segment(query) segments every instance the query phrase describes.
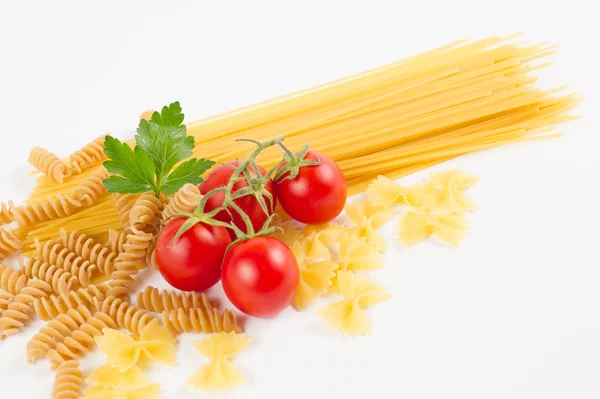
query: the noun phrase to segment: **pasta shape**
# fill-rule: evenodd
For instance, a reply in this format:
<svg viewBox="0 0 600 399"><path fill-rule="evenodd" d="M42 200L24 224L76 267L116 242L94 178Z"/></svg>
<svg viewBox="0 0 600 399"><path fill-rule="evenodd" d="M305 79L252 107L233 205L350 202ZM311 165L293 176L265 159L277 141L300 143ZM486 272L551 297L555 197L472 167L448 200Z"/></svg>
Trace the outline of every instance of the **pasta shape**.
<svg viewBox="0 0 600 399"><path fill-rule="evenodd" d="M160 391L159 384L151 384L143 387L131 390L126 390L110 388L97 387L93 387L86 390L82 398L85 399L160 399Z"/></svg>
<svg viewBox="0 0 600 399"><path fill-rule="evenodd" d="M75 309L80 306L84 306L91 310L98 310L95 306L95 300L99 302L104 300L109 287L105 286L90 285L86 288L81 288L76 291L70 291L68 294L54 295L48 297L36 298L33 303L35 313L43 320L47 321L56 318L61 314L65 314L71 309Z"/></svg>
<svg viewBox="0 0 600 399"><path fill-rule="evenodd" d="M86 287L90 284L90 280L97 269L95 265L79 256L74 252L67 248L60 242L52 240L47 240L43 246L36 240L36 257L41 261L46 262L70 273L75 276L81 286Z"/></svg>
<svg viewBox="0 0 600 399"><path fill-rule="evenodd" d="M384 266L381 256L373 242L367 243L364 238L359 238L352 234L346 233L340 236L339 257L334 261L338 266L336 275L332 280L332 284L329 288L330 292L338 293L339 290L337 274L348 271L357 272L367 271L379 269Z"/></svg>
<svg viewBox="0 0 600 399"><path fill-rule="evenodd" d="M459 247L460 243L467 231L467 222L463 215L457 214L444 214L438 215L427 213L418 213L410 211L400 220L398 233L400 240L406 248L426 239L434 234L443 241L452 246Z"/></svg>
<svg viewBox="0 0 600 399"><path fill-rule="evenodd" d="M95 165L105 158L104 149L104 142L106 135L102 135L80 149L76 151L69 157L72 169L78 174L82 173L82 171Z"/></svg>
<svg viewBox="0 0 600 399"><path fill-rule="evenodd" d="M129 222L130 218L129 215L134 204L138 198L139 198L140 194L114 194L115 204L117 210L119 214L119 217L124 228L129 227Z"/></svg>
<svg viewBox="0 0 600 399"><path fill-rule="evenodd" d="M131 367L126 372L121 372L118 367L113 367L110 363L106 363L93 371L86 380L87 384L92 384L104 388L109 388L130 389L145 385L148 383L148 382L142 370L136 366Z"/></svg>
<svg viewBox="0 0 600 399"><path fill-rule="evenodd" d="M65 337L64 341L57 343L56 348L48 351L46 358L52 363L52 369L56 369L61 364L67 361L77 359L81 357L93 349L95 345L94 337L101 335L104 328L116 328L116 322L109 316L102 312L96 312L90 319L79 328L73 331L70 335Z"/></svg>
<svg viewBox="0 0 600 399"><path fill-rule="evenodd" d="M319 297L327 292L327 287L331 286L331 280L335 275L335 271L339 265L328 260L322 260L314 261L307 258L303 247L299 242L295 242L292 247L292 251L296 258L300 272L300 278L298 287L293 300L294 307L299 310L303 310L312 302Z"/></svg>
<svg viewBox="0 0 600 399"><path fill-rule="evenodd" d="M107 314L116 322L119 327L127 330L134 334L140 333L145 327L156 319L153 315L148 312L126 302L119 298L110 295L101 302L94 298L93 301L97 309Z"/></svg>
<svg viewBox="0 0 600 399"><path fill-rule="evenodd" d="M164 290L160 291L157 287L148 286L144 291L137 294L137 304L139 308L153 312L161 313L164 311L168 311L180 309L187 311L191 309L198 309L207 310L213 308L205 293L199 294L195 292L179 292Z"/></svg>
<svg viewBox="0 0 600 399"><path fill-rule="evenodd" d="M86 307L81 305L74 309L69 309L66 314L59 314L56 318L52 320L35 335L27 344L27 354L29 363L33 363L38 359L45 357L49 350L54 349L57 343L63 340L65 336L70 335L73 331L77 329L92 317L92 312Z"/></svg>
<svg viewBox="0 0 600 399"><path fill-rule="evenodd" d="M364 237L367 243L373 242L378 250L382 252L387 251L387 245L383 236L376 231L397 215L397 211L381 206L377 206L373 205L367 201L358 201L347 204L345 209L348 216L356 225L353 232L359 237Z"/></svg>
<svg viewBox="0 0 600 399"><path fill-rule="evenodd" d="M69 216L81 210L82 208L82 203L76 200L70 195L65 195L61 194L56 197L30 203L16 207L13 212L16 222L22 227L28 227L43 222Z"/></svg>
<svg viewBox="0 0 600 399"><path fill-rule="evenodd" d="M44 281L50 285L56 294L61 294L68 293L73 288L78 288L79 280L69 272L56 266L40 260L36 260L29 258L24 261L21 271L30 278L36 278Z"/></svg>
<svg viewBox="0 0 600 399"><path fill-rule="evenodd" d="M3 264L0 264L0 288L4 291L13 296L19 294L23 288L27 285L29 279L25 274L20 271L14 270L8 267Z"/></svg>
<svg viewBox="0 0 600 399"><path fill-rule="evenodd" d="M56 156L45 149L40 147L34 147L29 154L29 160L30 164L43 173L49 178L56 182L61 183L70 175L70 168Z"/></svg>
<svg viewBox="0 0 600 399"><path fill-rule="evenodd" d="M422 207L425 210L438 213L461 213L475 210L476 206L472 201L463 191L475 184L478 180L478 178L462 171L454 170L449 170L444 172L430 173L430 192L428 197Z"/></svg>
<svg viewBox="0 0 600 399"><path fill-rule="evenodd" d="M52 393L52 399L78 399L83 385L83 374L79 367L79 362L75 361L69 361L60 365L57 369L55 380Z"/></svg>
<svg viewBox="0 0 600 399"><path fill-rule="evenodd" d="M103 180L107 179L110 176L106 169L102 167L88 176L76 186L72 193L72 197L76 200L81 202L82 206L87 207L91 206L101 197L109 193L103 184Z"/></svg>
<svg viewBox="0 0 600 399"><path fill-rule="evenodd" d="M245 382L245 379L240 370L231 363L231 359L246 347L251 341L251 339L240 334L222 332L211 336L201 341L195 341L194 343L198 351L203 355L211 359L209 363L200 368L197 372L192 375L186 384L197 389L202 389L208 391L213 391L231 387Z"/></svg>
<svg viewBox="0 0 600 399"><path fill-rule="evenodd" d="M0 227L0 261L4 260L5 258L18 251L24 246L22 242L14 231L15 230L6 230Z"/></svg>
<svg viewBox="0 0 600 399"><path fill-rule="evenodd" d="M190 183L188 183L179 189L168 203L162 213L162 220L167 220L174 215L182 213L192 213L198 205L202 197L197 186Z"/></svg>
<svg viewBox="0 0 600 399"><path fill-rule="evenodd" d="M273 226L279 228L271 235L280 240L290 247L296 242L302 239L303 237L301 230L296 227L292 222L288 220L284 221L280 219L276 219L270 224Z"/></svg>
<svg viewBox="0 0 600 399"><path fill-rule="evenodd" d="M144 364L148 361L154 361L165 364L171 365L175 365L176 355L177 351L176 340L163 326L159 324L158 320L155 320L140 331L140 336L137 340L129 334L116 330L107 328L103 330L103 335L95 337L95 341L107 358L108 363L117 368L120 372L124 373L140 363Z"/></svg>
<svg viewBox="0 0 600 399"><path fill-rule="evenodd" d="M118 254L105 247L101 244L90 238L85 234L75 230L68 234L64 229L60 229L60 238L58 242L84 260L96 266L101 273L109 276L113 273L117 256Z"/></svg>
<svg viewBox="0 0 600 399"><path fill-rule="evenodd" d="M426 190L428 185L423 183L410 186L403 186L395 181L381 175L379 175L366 189L368 201L375 206L387 206L399 204L405 205L414 208L421 208L428 197Z"/></svg>
<svg viewBox="0 0 600 399"><path fill-rule="evenodd" d="M109 249L112 253L114 253L118 256L122 252L124 252L124 244L126 243L128 232L124 230L120 232L116 230L112 229L108 231L109 237L105 247Z"/></svg>
<svg viewBox="0 0 600 399"><path fill-rule="evenodd" d="M129 213L129 222L128 226L131 226L138 230L144 230L148 225L159 226L161 219L161 213L163 208L163 204L159 198L157 198L153 192L145 192L135 201Z"/></svg>
<svg viewBox="0 0 600 399"><path fill-rule="evenodd" d="M4 337L18 333L30 319L34 312L33 307L33 303L36 298L48 297L52 291L52 287L44 281L37 279L30 279L25 287L21 289L19 293L15 296L13 300L3 312L0 318L0 334Z"/></svg>
<svg viewBox="0 0 600 399"><path fill-rule="evenodd" d="M14 220L13 210L15 206L14 205L13 201L8 201L8 203L0 203L0 224L7 224L13 222Z"/></svg>
<svg viewBox="0 0 600 399"><path fill-rule="evenodd" d="M13 300L14 296L6 292L0 290L0 316L3 311L7 309L9 304Z"/></svg>
<svg viewBox="0 0 600 399"><path fill-rule="evenodd" d="M337 276L340 292L344 299L340 302L328 305L319 311L323 318L330 327L345 333L352 334L371 334L371 329L367 315L363 310L386 300L391 296L380 285L363 276L356 275L351 272L338 272Z"/></svg>
<svg viewBox="0 0 600 399"><path fill-rule="evenodd" d="M241 328L238 326L237 317L234 311L225 309L222 315L217 307L205 310L197 308L186 311L180 308L175 310L167 311L162 311L162 320L164 325L171 333L176 334L194 332L198 333L229 332L241 332Z"/></svg>
<svg viewBox="0 0 600 399"><path fill-rule="evenodd" d="M154 237L152 233L145 233L132 227L132 233L128 234L127 241L124 245L124 251L119 255L115 264L115 269L111 276L113 278L109 295L120 297L125 297L129 295L130 287L133 282L133 276L138 273L139 268L145 266L146 260L146 254Z"/></svg>

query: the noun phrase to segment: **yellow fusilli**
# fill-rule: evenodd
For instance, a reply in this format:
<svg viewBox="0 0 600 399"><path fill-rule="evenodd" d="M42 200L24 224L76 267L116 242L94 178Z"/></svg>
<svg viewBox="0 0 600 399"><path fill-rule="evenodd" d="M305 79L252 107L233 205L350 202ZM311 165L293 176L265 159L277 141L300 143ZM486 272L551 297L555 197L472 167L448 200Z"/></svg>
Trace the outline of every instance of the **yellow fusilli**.
<svg viewBox="0 0 600 399"><path fill-rule="evenodd" d="M102 135L75 152L69 156L72 169L79 174L85 169L92 167L105 158L104 149L104 142L106 135Z"/></svg>
<svg viewBox="0 0 600 399"><path fill-rule="evenodd" d="M79 367L79 362L75 361L69 361L60 365L57 369L52 395L52 399L78 399L83 385L83 374Z"/></svg>
<svg viewBox="0 0 600 399"><path fill-rule="evenodd" d="M146 311L128 303L117 297L110 296L101 302L94 299L94 303L97 309L110 316L117 324L121 328L127 329L132 333L137 334L155 318L152 314Z"/></svg>
<svg viewBox="0 0 600 399"><path fill-rule="evenodd" d="M5 258L18 251L24 246L22 242L14 231L15 230L6 230L0 227L0 261L4 260Z"/></svg>
<svg viewBox="0 0 600 399"><path fill-rule="evenodd" d="M157 287L148 286L144 291L137 294L137 306L148 311L160 313L164 311L168 311L180 309L187 311L191 309L201 309L205 310L213 308L205 293L199 294L195 292L179 292L164 290L160 291Z"/></svg>
<svg viewBox="0 0 600 399"><path fill-rule="evenodd" d="M82 209L82 203L76 200L70 195L58 195L57 197L25 204L14 208L13 214L16 221L22 227L28 227L45 221L57 219L72 215Z"/></svg>
<svg viewBox="0 0 600 399"><path fill-rule="evenodd" d="M13 300L14 296L8 293L1 290L0 291L0 316L4 309L5 311L12 300Z"/></svg>
<svg viewBox="0 0 600 399"><path fill-rule="evenodd" d="M67 164L66 164L53 154L45 149L40 147L35 147L30 151L29 160L30 164L43 173L49 178L61 184L64 179L70 175L70 169Z"/></svg>
<svg viewBox="0 0 600 399"><path fill-rule="evenodd" d="M208 333L225 331L226 332L241 332L241 328L238 326L237 317L234 311L225 309L222 315L218 308L214 308L205 310L201 308L185 310L180 308L175 310L167 311L162 311L162 321L166 328L175 335L186 332Z"/></svg>
<svg viewBox="0 0 600 399"><path fill-rule="evenodd" d="M103 180L108 178L109 174L106 169L102 167L88 176L76 186L72 193L72 197L76 200L81 202L83 206L88 207L94 204L97 200L108 192L103 184Z"/></svg>
<svg viewBox="0 0 600 399"><path fill-rule="evenodd" d="M14 205L13 201L9 201L6 203L0 203L0 223L2 224L6 224L10 223L14 221L13 210L15 206Z"/></svg>
<svg viewBox="0 0 600 399"><path fill-rule="evenodd" d="M3 264L0 264L0 289L14 296L20 293L23 288L27 285L29 278L23 273L19 271L9 268Z"/></svg>

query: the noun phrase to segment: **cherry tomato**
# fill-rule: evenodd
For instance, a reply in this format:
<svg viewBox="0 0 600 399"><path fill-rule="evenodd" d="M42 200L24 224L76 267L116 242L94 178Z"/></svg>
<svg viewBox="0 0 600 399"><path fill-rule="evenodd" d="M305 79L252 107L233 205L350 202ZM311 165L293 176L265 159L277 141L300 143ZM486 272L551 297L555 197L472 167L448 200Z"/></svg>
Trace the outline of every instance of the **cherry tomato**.
<svg viewBox="0 0 600 399"><path fill-rule="evenodd" d="M226 228L202 223L197 223L177 239L173 239L187 218L183 217L178 217L169 222L158 235L156 247L156 259L159 271L166 281L175 288L186 291L203 291L211 287L219 281L221 274L221 265L227 248L232 241Z"/></svg>
<svg viewBox="0 0 600 399"><path fill-rule="evenodd" d="M265 184L265 189L272 195L273 199L272 204L268 197L265 197L265 202L270 213L267 216L254 196L250 195L239 198L234 201L249 217L255 232L259 231L265 222L275 209L276 201L272 179ZM230 179L234 172L234 169L222 164L214 168L213 170L199 186L201 194L205 195L212 190L220 187L224 187L229 183ZM229 208L231 216L224 210L218 213L215 218L228 224L233 220L234 224L242 231L247 233L246 226L241 216L233 209ZM204 209L207 213L223 205L225 193L216 193L209 198ZM234 184L232 190L234 192L248 186L247 180L242 179ZM234 160L226 163L233 166L240 167L238 161ZM266 175L266 170L258 165L260 176ZM254 169L251 165L249 168L255 174ZM230 232L233 238L233 232Z"/></svg>
<svg viewBox="0 0 600 399"><path fill-rule="evenodd" d="M225 293L231 302L241 311L251 316L267 318L276 316L291 303L299 283L299 271L295 256L283 242L273 237L256 237L240 242L231 248L223 261L222 272L222 282Z"/></svg>
<svg viewBox="0 0 600 399"><path fill-rule="evenodd" d="M289 173L282 175L275 183L275 193L286 213L296 220L306 224L320 224L329 222L337 217L344 208L347 196L347 186L343 173L337 164L330 158L316 151L309 150L304 159L320 160L321 164L301 167L296 177L292 179L286 179Z"/></svg>

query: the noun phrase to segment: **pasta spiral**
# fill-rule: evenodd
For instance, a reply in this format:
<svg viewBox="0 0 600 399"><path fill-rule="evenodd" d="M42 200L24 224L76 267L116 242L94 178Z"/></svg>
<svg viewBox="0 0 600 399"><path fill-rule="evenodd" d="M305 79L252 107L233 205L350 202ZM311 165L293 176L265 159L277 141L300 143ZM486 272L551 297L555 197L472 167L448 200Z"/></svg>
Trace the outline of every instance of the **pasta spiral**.
<svg viewBox="0 0 600 399"><path fill-rule="evenodd" d="M132 233L128 234L127 241L124 245L124 251L119 255L115 265L115 269L111 276L113 279L109 293L109 296L123 297L129 295L129 288L133 281L133 276L137 274L139 266L144 266L146 257L146 253L153 239L152 233L145 233L132 227Z"/></svg>
<svg viewBox="0 0 600 399"><path fill-rule="evenodd" d="M0 261L1 261L15 252L21 249L23 246L22 242L13 230L6 230L0 227Z"/></svg>
<svg viewBox="0 0 600 399"><path fill-rule="evenodd" d="M47 283L38 279L30 279L25 287L14 298L6 310L2 312L0 319L0 331L4 337L15 334L24 326L34 312L33 303L36 298L46 298L52 291L52 287Z"/></svg>
<svg viewBox="0 0 600 399"><path fill-rule="evenodd" d="M0 289L12 295L17 295L27 285L29 278L25 274L20 271L14 270L8 267L3 264L0 264Z"/></svg>
<svg viewBox="0 0 600 399"><path fill-rule="evenodd" d="M70 170L68 166L52 153L41 147L34 147L31 151L29 157L29 162L37 169L56 182L62 183L64 179L70 175Z"/></svg>
<svg viewBox="0 0 600 399"><path fill-rule="evenodd" d="M104 301L100 302L94 299L94 302L96 309L110 316L116 322L119 327L127 330L134 334L138 334L145 326L155 319L155 317L146 311L128 303L119 298L109 296Z"/></svg>
<svg viewBox="0 0 600 399"><path fill-rule="evenodd" d="M114 194L115 206L119 214L119 217L124 228L128 228L130 219L129 215L132 208L137 199L141 195L137 194Z"/></svg>
<svg viewBox="0 0 600 399"><path fill-rule="evenodd" d="M66 314L60 314L41 329L27 344L27 354L29 363L34 363L37 359L45 357L48 351L55 348L57 343L63 340L65 336L69 335L75 330L85 323L92 315L91 311L84 305L80 305L75 309L69 309Z"/></svg>
<svg viewBox="0 0 600 399"><path fill-rule="evenodd" d="M14 205L13 201L8 201L8 203L0 203L0 223L2 224L6 224L10 223L14 221L13 211L14 207Z"/></svg>
<svg viewBox="0 0 600 399"><path fill-rule="evenodd" d="M5 310L6 310L8 306L13 299L13 295L10 294L6 292L0 290L0 314Z"/></svg>
<svg viewBox="0 0 600 399"><path fill-rule="evenodd" d="M221 316L218 308L206 309L193 309L185 310L180 308L175 310L167 311L162 311L162 318L164 326L171 332L176 335L181 333L194 332L200 333L227 332L242 332L238 325L235 312L226 308Z"/></svg>
<svg viewBox="0 0 600 399"><path fill-rule="evenodd" d="M128 231L121 231L121 232L112 229L108 231L109 237L105 247L111 249L109 250L117 255L124 251L124 245L126 242Z"/></svg>
<svg viewBox="0 0 600 399"><path fill-rule="evenodd" d="M83 374L79 367L79 362L75 361L68 361L60 365L57 370L53 387L52 395L52 399L78 399L83 385Z"/></svg>
<svg viewBox="0 0 600 399"><path fill-rule="evenodd" d="M178 191L168 203L162 213L162 219L165 220L176 214L183 213L190 213L194 211L198 205L202 197L197 186L190 183L188 183L181 187Z"/></svg>
<svg viewBox="0 0 600 399"><path fill-rule="evenodd" d="M144 291L137 294L137 304L139 308L154 312L161 313L164 311L168 311L180 309L187 311L191 309L201 309L205 310L213 308L205 293L199 295L195 292L183 292L179 293L174 291L160 290L157 288L149 286Z"/></svg>
<svg viewBox="0 0 600 399"><path fill-rule="evenodd" d="M56 348L48 351L46 358L52 363L52 369L55 369L62 364L67 361L79 358L96 346L94 337L101 335L104 328L117 328L116 322L108 315L102 312L96 312L88 321L75 330L61 342L57 343Z"/></svg>
<svg viewBox="0 0 600 399"><path fill-rule="evenodd" d="M96 200L108 192L106 188L103 184L103 180L108 178L109 174L106 169L102 167L88 176L76 186L72 193L74 199L81 202L83 206L88 207L94 204Z"/></svg>
<svg viewBox="0 0 600 399"><path fill-rule="evenodd" d="M145 192L134 203L129 214L129 226L132 226L139 230L143 230L148 225L153 225L157 226L160 222L160 217L163 206L163 204L160 199L155 196L153 192Z"/></svg>
<svg viewBox="0 0 600 399"><path fill-rule="evenodd" d="M41 260L35 260L28 257L21 268L21 271L30 278L36 278L44 281L48 283L56 294L68 293L73 288L77 288L79 282L77 278L69 272Z"/></svg>
<svg viewBox="0 0 600 399"><path fill-rule="evenodd" d="M70 251L96 266L100 272L106 275L111 275L114 269L114 263L118 255L86 235L75 230L69 234L63 229L61 229L59 242Z"/></svg>
<svg viewBox="0 0 600 399"><path fill-rule="evenodd" d="M81 286L86 287L90 284L90 280L97 268L96 265L87 260L66 248L60 243L51 241L47 241L42 248L39 245L36 251L38 257L42 260L58 267L59 268L69 272L77 278Z"/></svg>
<svg viewBox="0 0 600 399"><path fill-rule="evenodd" d="M30 203L16 207L13 212L15 219L21 227L28 227L45 221L57 219L69 216L79 211L82 207L82 203L76 200L70 195L61 194L56 197Z"/></svg>
<svg viewBox="0 0 600 399"><path fill-rule="evenodd" d="M43 320L50 320L58 317L58 315L67 313L71 309L75 309L79 306L82 305L88 308L94 309L94 300L101 302L106 298L106 294L108 290L108 286L101 286L91 285L86 288L81 288L76 291L72 291L67 294L57 295L53 295L47 298L37 298L33 303L35 313Z"/></svg>
<svg viewBox="0 0 600 399"><path fill-rule="evenodd" d="M79 150L76 151L69 156L71 166L78 175L85 169L92 167L105 158L104 149L104 142L106 135L102 135L86 145Z"/></svg>

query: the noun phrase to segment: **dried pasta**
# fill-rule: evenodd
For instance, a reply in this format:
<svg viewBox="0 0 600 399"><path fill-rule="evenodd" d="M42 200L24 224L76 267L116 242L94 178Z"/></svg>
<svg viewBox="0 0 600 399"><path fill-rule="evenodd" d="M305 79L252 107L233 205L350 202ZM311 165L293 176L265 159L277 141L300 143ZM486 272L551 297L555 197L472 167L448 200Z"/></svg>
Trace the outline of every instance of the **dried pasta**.
<svg viewBox="0 0 600 399"><path fill-rule="evenodd" d="M381 257L374 243L367 243L364 238L360 238L353 234L344 233L340 236L339 249L339 255L337 259L333 260L338 266L335 277L332 280L332 285L328 287L331 292L339 292L338 280L337 276L340 272L344 272L348 271L357 272L367 271L379 269L384 266Z"/></svg>
<svg viewBox="0 0 600 399"><path fill-rule="evenodd" d="M128 303L119 298L109 296L101 302L94 298L93 300L97 309L105 313L115 320L118 326L136 334L140 333L145 327L156 319L153 315L146 311Z"/></svg>
<svg viewBox="0 0 600 399"><path fill-rule="evenodd" d="M23 246L22 242L14 231L15 230L6 230L0 227L0 262L12 254L20 250Z"/></svg>
<svg viewBox="0 0 600 399"><path fill-rule="evenodd" d="M54 349L57 343L61 341L68 335L83 325L86 321L92 317L91 311L85 305L81 305L74 309L70 309L64 314L60 314L55 318L49 321L47 325L40 330L27 344L27 355L29 363L33 363L38 359L45 357L49 350Z"/></svg>
<svg viewBox="0 0 600 399"><path fill-rule="evenodd" d="M61 342L57 343L56 348L48 351L46 358L51 362L53 370L66 361L80 358L94 348L95 344L94 337L102 334L102 330L106 328L116 328L116 322L108 315L102 312L96 312L90 319L79 328L75 330Z"/></svg>
<svg viewBox="0 0 600 399"><path fill-rule="evenodd" d="M14 221L13 211L14 207L14 205L13 201L9 201L6 203L0 203L0 224L6 224L10 223Z"/></svg>
<svg viewBox="0 0 600 399"><path fill-rule="evenodd" d="M47 297L53 292L52 287L47 283L38 279L30 279L25 287L21 289L19 293L15 295L13 300L3 312L0 318L0 336L4 337L15 334L21 330L30 319L34 312L33 303L35 299Z"/></svg>
<svg viewBox="0 0 600 399"><path fill-rule="evenodd" d="M104 142L106 135L102 135L75 152L69 156L71 167L75 173L80 174L84 170L92 167L105 158L104 149Z"/></svg>
<svg viewBox="0 0 600 399"><path fill-rule="evenodd" d="M191 309L199 309L206 310L214 308L205 293L199 294L195 292L179 292L164 290L160 290L149 285L144 291L137 294L137 306L142 309L153 312L161 313L164 311L168 311L180 309L187 311Z"/></svg>
<svg viewBox="0 0 600 399"><path fill-rule="evenodd" d="M403 245L408 247L426 239L434 234L443 241L452 246L458 247L467 230L467 223L464 215L458 214L442 214L420 213L409 211L400 221L398 229L398 235Z"/></svg>
<svg viewBox="0 0 600 399"><path fill-rule="evenodd" d="M107 194L108 192L102 181L108 178L109 174L105 168L100 168L92 173L76 186L72 193L72 197L77 201L81 202L84 207L92 206L97 200Z"/></svg>
<svg viewBox="0 0 600 399"><path fill-rule="evenodd" d="M342 271L337 273L340 294L345 298L340 302L328 305L320 310L319 312L330 327L345 333L352 334L371 334L371 329L369 321L363 309L365 309L387 300L390 296L380 285L365 277L349 272Z"/></svg>
<svg viewBox="0 0 600 399"><path fill-rule="evenodd" d="M158 320L154 320L153 322L145 326L139 333L139 340L126 333L109 328L103 329L103 334L95 338L96 343L102 351L107 357L108 363L117 368L122 374L141 363L150 360L165 364L171 365L175 364L177 350L176 345L176 339L163 326L159 324Z"/></svg>
<svg viewBox="0 0 600 399"><path fill-rule="evenodd" d="M78 399L83 385L83 374L79 367L79 362L75 361L69 361L62 364L57 368L55 380L52 393L52 399Z"/></svg>
<svg viewBox="0 0 600 399"><path fill-rule="evenodd" d="M239 369L231 363L231 359L247 346L252 340L242 334L221 332L213 335L201 341L194 341L197 350L203 355L211 359L210 362L202 367L190 377L186 384L197 389L202 389L208 391L213 391L231 387L245 382L245 379Z"/></svg>
<svg viewBox="0 0 600 399"><path fill-rule="evenodd" d="M345 209L348 216L356 225L353 233L358 237L364 238L367 243L373 243L378 250L382 252L387 251L387 245L384 238L376 230L380 228L397 215L395 210L382 206L377 206L373 205L367 201L356 201L347 204Z"/></svg>
<svg viewBox="0 0 600 399"><path fill-rule="evenodd" d="M302 231L289 221L285 221L280 219L276 219L270 224L273 226L279 228L271 235L276 238L277 238L283 242L290 247L296 242L302 239L303 237Z"/></svg>
<svg viewBox="0 0 600 399"><path fill-rule="evenodd" d="M148 383L146 376L140 368L136 366L131 367L126 372L121 372L119 368L115 367L109 363L106 363L93 371L86 380L87 383L100 387L105 388L133 389L134 388L145 385Z"/></svg>
<svg viewBox="0 0 600 399"><path fill-rule="evenodd" d="M113 273L116 260L118 254L105 247L101 244L90 238L85 234L75 230L69 234L63 229L61 229L59 242L66 248L74 253L78 256L96 266L99 271L104 274L109 276Z"/></svg>
<svg viewBox="0 0 600 399"><path fill-rule="evenodd" d="M129 215L133 206L136 201L140 196L140 194L114 194L115 206L118 212L121 223L123 228L129 227L130 216Z"/></svg>
<svg viewBox="0 0 600 399"><path fill-rule="evenodd" d="M36 242L36 257L41 261L47 262L52 265L56 265L60 269L67 271L77 278L81 286L86 287L90 284L92 277L97 269L97 266L64 246L60 241L48 240L43 246Z"/></svg>
<svg viewBox="0 0 600 399"><path fill-rule="evenodd" d="M190 213L194 211L198 205L202 197L198 188L196 185L188 183L179 189L165 207L162 213L162 219L166 220L177 214L184 213Z"/></svg>
<svg viewBox="0 0 600 399"><path fill-rule="evenodd" d="M143 387L130 390L111 388L107 388L96 386L97 387L92 387L85 391L82 399L161 399L159 384L151 384Z"/></svg>
<svg viewBox="0 0 600 399"><path fill-rule="evenodd" d="M72 215L82 209L82 203L76 200L70 195L60 195L55 198L51 198L35 202L28 203L14 208L13 214L16 221L22 227L29 227L47 221L66 217Z"/></svg>
<svg viewBox="0 0 600 399"><path fill-rule="evenodd" d="M442 172L430 173L429 195L421 208L427 211L438 213L462 213L472 211L476 209L475 204L463 191L475 184L478 180L478 178L461 171L455 170L449 170Z"/></svg>
<svg viewBox="0 0 600 399"><path fill-rule="evenodd" d="M13 300L14 296L8 293L1 290L0 291L0 316L3 311L7 309L9 304Z"/></svg>
<svg viewBox="0 0 600 399"><path fill-rule="evenodd" d="M241 332L241 328L238 326L237 317L234 311L225 309L222 315L217 307L205 310L199 308L186 310L180 308L175 310L167 311L162 311L162 319L163 323L168 330L175 335L192 332L201 333L228 332Z"/></svg>
<svg viewBox="0 0 600 399"><path fill-rule="evenodd" d="M299 310L303 310L312 302L319 297L327 292L327 288L332 284L331 280L335 275L335 271L339 266L335 263L328 260L312 260L307 258L303 247L299 242L295 242L292 247L292 252L294 253L300 272L300 278L298 287L293 300L294 307Z"/></svg>
<svg viewBox="0 0 600 399"><path fill-rule="evenodd" d="M426 200L428 196L425 190L428 185L422 183L410 186L403 186L395 181L384 176L380 175L367 187L366 191L369 202L375 206L388 206L400 204L415 208L421 208Z"/></svg>
<svg viewBox="0 0 600 399"><path fill-rule="evenodd" d="M155 196L154 192L145 192L135 201L129 213L129 221L128 225L138 230L144 230L149 225L158 226L160 223L163 204L161 200Z"/></svg>
<svg viewBox="0 0 600 399"><path fill-rule="evenodd" d="M35 299L33 304L35 312L42 320L51 320L56 318L61 314L65 314L71 309L75 309L80 306L84 306L91 310L98 310L95 306L96 303L100 303L106 298L106 294L108 290L109 286L101 286L91 285L85 288L81 288L76 291L71 291L67 294L57 295L52 295L47 298L44 297Z"/></svg>
<svg viewBox="0 0 600 399"><path fill-rule="evenodd" d="M49 263L39 260L29 258L24 261L21 271L30 278L36 278L44 281L48 283L56 294L63 294L67 293L72 289L77 289L80 284L78 278L67 271Z"/></svg>
<svg viewBox="0 0 600 399"><path fill-rule="evenodd" d="M303 238L301 242L308 258L329 258L329 249L328 247L338 242L342 234L347 231L343 226L330 223L325 225L306 225L301 231Z"/></svg>
<svg viewBox="0 0 600 399"><path fill-rule="evenodd" d="M110 251L118 256L122 252L124 252L124 244L126 243L128 232L124 231L119 232L119 231L112 229L108 231L108 239L105 247L110 249ZM110 274L109 272L104 274Z"/></svg>
<svg viewBox="0 0 600 399"><path fill-rule="evenodd" d="M0 289L14 296L20 293L27 284L29 279L23 272L15 270L9 268L3 264L0 264Z"/></svg>
<svg viewBox="0 0 600 399"><path fill-rule="evenodd" d="M62 183L64 179L70 175L70 168L56 156L43 148L39 147L34 147L31 151L29 157L29 161L33 166L55 182Z"/></svg>

